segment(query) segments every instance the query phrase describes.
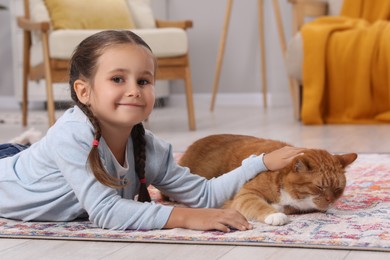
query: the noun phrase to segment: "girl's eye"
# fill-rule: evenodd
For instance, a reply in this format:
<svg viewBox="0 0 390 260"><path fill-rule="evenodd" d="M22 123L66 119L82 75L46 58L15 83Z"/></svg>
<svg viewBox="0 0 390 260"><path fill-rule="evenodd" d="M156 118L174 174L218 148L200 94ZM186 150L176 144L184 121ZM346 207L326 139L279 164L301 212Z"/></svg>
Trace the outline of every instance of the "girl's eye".
<svg viewBox="0 0 390 260"><path fill-rule="evenodd" d="M122 83L124 82L124 79L123 78L118 76L114 76L114 78L113 76L111 80L115 83L119 83L117 84Z"/></svg>
<svg viewBox="0 0 390 260"><path fill-rule="evenodd" d="M143 86L150 84L149 83L149 81L145 79L140 79L142 80L138 80L138 85Z"/></svg>

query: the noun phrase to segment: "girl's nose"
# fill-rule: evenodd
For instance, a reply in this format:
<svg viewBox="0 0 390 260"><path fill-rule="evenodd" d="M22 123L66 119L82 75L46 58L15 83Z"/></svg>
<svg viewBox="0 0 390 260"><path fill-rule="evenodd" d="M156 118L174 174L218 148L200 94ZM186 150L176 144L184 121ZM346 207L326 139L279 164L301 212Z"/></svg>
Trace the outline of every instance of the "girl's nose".
<svg viewBox="0 0 390 260"><path fill-rule="evenodd" d="M127 87L126 89L125 96L130 97L140 97L140 91L137 84L135 82L131 82Z"/></svg>

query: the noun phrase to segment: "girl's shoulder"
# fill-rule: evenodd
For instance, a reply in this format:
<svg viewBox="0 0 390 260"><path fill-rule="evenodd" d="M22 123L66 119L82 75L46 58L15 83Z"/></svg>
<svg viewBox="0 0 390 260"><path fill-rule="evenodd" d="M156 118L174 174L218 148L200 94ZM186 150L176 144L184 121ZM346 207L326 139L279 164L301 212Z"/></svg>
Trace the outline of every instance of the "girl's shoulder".
<svg viewBox="0 0 390 260"><path fill-rule="evenodd" d="M55 142L66 143L70 141L74 141L79 142L85 140L89 145L93 139L93 127L86 115L76 106L73 107L68 109L64 113L56 122L47 132L46 136L51 142Z"/></svg>
<svg viewBox="0 0 390 260"><path fill-rule="evenodd" d="M62 124L68 122L78 122L83 123L92 127L92 125L90 122L88 118L81 109L77 106L73 106L65 111L63 115L58 119L55 125L58 124Z"/></svg>

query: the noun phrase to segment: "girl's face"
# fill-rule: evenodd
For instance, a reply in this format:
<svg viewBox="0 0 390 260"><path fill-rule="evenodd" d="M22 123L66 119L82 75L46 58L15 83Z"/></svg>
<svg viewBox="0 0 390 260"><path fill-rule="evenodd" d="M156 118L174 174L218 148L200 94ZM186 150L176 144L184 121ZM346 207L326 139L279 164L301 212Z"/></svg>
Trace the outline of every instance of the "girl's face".
<svg viewBox="0 0 390 260"><path fill-rule="evenodd" d="M123 127L131 129L134 125L139 123L148 118L154 106L155 98L154 92L155 76L155 66L154 59L151 52L143 46L132 44L123 44L121 45L115 45L106 49L98 60L96 73L93 82L93 87L89 89L89 97L88 101L94 114L98 119L102 127Z"/></svg>

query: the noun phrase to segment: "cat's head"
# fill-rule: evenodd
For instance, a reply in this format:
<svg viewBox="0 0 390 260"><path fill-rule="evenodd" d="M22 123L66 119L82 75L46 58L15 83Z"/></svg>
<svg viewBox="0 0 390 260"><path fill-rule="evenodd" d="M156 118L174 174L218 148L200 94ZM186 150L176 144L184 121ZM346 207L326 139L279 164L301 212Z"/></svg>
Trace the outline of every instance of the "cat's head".
<svg viewBox="0 0 390 260"><path fill-rule="evenodd" d="M316 210L326 211L330 205L340 198L344 191L346 185L345 168L357 159L357 154L353 153L338 155L333 155L324 150L306 149L303 154L295 158L287 169L288 171L283 182L283 189L287 191L294 199L303 200L311 198Z"/></svg>

